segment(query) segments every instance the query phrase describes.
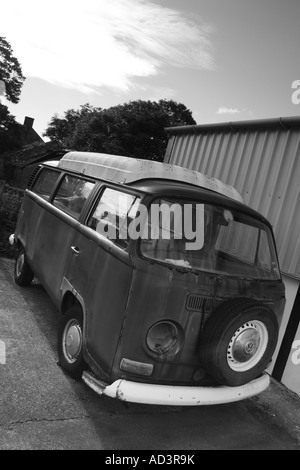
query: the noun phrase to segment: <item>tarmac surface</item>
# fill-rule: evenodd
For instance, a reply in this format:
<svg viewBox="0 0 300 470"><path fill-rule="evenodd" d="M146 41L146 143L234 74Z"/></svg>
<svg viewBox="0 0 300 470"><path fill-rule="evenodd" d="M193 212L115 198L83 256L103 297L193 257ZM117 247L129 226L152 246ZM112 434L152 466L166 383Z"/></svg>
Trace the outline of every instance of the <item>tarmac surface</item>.
<svg viewBox="0 0 300 470"><path fill-rule="evenodd" d="M13 280L13 260L0 257L0 450L99 450L116 454L125 451L160 451L192 453L201 450L300 450L300 397L272 379L270 387L258 396L235 403L197 407L176 407L128 404L96 394L81 381L75 381L66 375L57 364L56 340L58 315L50 299L37 280L28 288L17 287Z"/></svg>

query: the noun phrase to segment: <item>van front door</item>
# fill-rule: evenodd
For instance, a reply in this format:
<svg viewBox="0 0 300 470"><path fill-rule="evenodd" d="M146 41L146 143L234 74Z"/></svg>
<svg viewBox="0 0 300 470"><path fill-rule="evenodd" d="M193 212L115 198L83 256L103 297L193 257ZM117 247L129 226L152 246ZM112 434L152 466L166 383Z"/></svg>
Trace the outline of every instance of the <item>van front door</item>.
<svg viewBox="0 0 300 470"><path fill-rule="evenodd" d="M138 203L138 198L106 187L85 225L81 225L77 227L75 236L72 243L71 252L66 269L66 279L73 286L83 299L85 307L84 334L88 354L93 360L109 376L123 323L132 277L132 266L130 256L127 250L129 241L124 234L120 239L121 225L125 218L131 217ZM103 233L110 233L111 240L104 236Z"/></svg>

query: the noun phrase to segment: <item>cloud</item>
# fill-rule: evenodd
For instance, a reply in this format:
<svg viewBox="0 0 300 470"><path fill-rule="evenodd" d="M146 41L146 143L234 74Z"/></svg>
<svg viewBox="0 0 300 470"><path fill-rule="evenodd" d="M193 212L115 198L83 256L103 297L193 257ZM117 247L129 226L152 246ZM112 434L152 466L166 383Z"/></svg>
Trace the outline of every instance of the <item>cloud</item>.
<svg viewBox="0 0 300 470"><path fill-rule="evenodd" d="M219 107L218 111L217 109L217 114L239 114L242 112L236 108Z"/></svg>
<svg viewBox="0 0 300 470"><path fill-rule="evenodd" d="M36 77L61 86L78 89L84 92L94 92L103 86L127 92L134 85L134 78L156 75L166 65L185 68L214 69L213 51L211 41L212 27L184 16L176 10L143 0L50 0L12 0L2 4L0 22L1 34L8 40L21 64L24 75L28 77Z"/></svg>

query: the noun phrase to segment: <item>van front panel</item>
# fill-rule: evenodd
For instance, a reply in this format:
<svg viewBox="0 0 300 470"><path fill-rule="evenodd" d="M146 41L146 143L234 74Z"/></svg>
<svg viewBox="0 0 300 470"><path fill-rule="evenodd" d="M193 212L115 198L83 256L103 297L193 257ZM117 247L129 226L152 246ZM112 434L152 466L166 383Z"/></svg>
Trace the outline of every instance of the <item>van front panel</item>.
<svg viewBox="0 0 300 470"><path fill-rule="evenodd" d="M260 301L271 307L276 314L280 323L284 302L284 287L281 281L264 281L264 283L249 280L243 281L237 277L229 277L221 279L218 275L211 273L195 273L184 272L140 259L136 259L130 296L124 322L124 328L114 364L114 379L121 376L132 380L174 384L185 384L210 383L212 379L201 369L201 359L199 352L202 331L206 321L216 308L224 302L236 298L248 298ZM152 352L147 343L147 336L152 327L160 322L174 323L178 330L180 347L174 356L168 353ZM123 370L120 366L123 358L152 365L153 369L151 375L131 374Z"/></svg>

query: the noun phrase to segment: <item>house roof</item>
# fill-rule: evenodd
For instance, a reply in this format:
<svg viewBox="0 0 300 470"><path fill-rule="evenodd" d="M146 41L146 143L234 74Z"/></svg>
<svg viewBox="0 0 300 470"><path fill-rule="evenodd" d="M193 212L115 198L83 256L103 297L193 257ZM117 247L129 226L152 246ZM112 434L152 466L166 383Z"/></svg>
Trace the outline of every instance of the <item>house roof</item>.
<svg viewBox="0 0 300 470"><path fill-rule="evenodd" d="M15 151L11 151L6 154L6 158L10 161L10 164L14 166L19 168L23 168L29 165L51 159L55 160L59 159L63 156L66 151L61 145L55 142L43 142L36 142L32 144L24 146L20 149Z"/></svg>

